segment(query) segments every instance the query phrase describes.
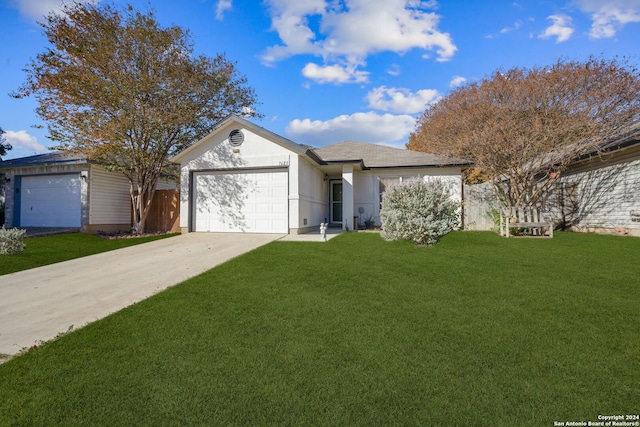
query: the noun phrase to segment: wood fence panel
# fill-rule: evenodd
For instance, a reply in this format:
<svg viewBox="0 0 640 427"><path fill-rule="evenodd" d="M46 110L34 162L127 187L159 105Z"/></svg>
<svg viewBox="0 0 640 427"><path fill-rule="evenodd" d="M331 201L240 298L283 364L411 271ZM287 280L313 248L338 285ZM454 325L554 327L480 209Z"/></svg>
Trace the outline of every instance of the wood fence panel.
<svg viewBox="0 0 640 427"><path fill-rule="evenodd" d="M464 192L463 198L464 202L464 228L467 230L491 230L498 227L491 219L490 211L495 208L495 215L500 214L497 209L499 205L491 188L489 183L466 185L463 186Z"/></svg>
<svg viewBox="0 0 640 427"><path fill-rule="evenodd" d="M147 218L146 227L146 232L180 232L179 220L180 216L180 193L178 189L170 190L156 190L151 208Z"/></svg>

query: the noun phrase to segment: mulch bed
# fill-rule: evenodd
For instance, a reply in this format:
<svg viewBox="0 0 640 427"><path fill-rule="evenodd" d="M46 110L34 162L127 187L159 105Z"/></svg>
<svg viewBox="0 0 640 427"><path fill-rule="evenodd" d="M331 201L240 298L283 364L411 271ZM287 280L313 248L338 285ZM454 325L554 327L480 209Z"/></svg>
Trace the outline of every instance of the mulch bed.
<svg viewBox="0 0 640 427"><path fill-rule="evenodd" d="M117 239L121 239L136 238L141 237L163 235L168 233L164 232L153 232L139 233L141 234L136 233L132 230L128 231L119 231L111 232L99 231L96 233L99 237L110 240Z"/></svg>

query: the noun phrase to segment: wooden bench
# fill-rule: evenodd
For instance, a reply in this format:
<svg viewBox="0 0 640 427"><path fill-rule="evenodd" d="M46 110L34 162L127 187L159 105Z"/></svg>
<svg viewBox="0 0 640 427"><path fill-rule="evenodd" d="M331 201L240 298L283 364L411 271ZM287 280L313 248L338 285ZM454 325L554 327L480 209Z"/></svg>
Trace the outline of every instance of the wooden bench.
<svg viewBox="0 0 640 427"><path fill-rule="evenodd" d="M505 237L511 237L510 229L526 229L531 230L529 236L537 236L542 237L546 236L553 238L553 230L554 226L552 221L548 221L543 218L542 208L533 206L535 207L527 207L513 208L507 209L503 207L500 211L500 234Z"/></svg>

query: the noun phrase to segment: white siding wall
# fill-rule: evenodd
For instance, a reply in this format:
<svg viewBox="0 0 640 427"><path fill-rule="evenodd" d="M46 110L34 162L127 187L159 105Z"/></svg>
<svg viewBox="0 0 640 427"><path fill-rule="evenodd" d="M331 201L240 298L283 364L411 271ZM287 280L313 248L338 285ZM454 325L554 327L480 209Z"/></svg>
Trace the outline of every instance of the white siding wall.
<svg viewBox="0 0 640 427"><path fill-rule="evenodd" d="M610 231L618 227L628 228L629 234L640 235L640 145L625 151L619 152L612 156L583 162L575 166L570 173L565 174L560 181L565 185L561 194L559 187L551 199L555 204L553 212L555 217L558 221L563 220L576 231Z"/></svg>
<svg viewBox="0 0 640 427"><path fill-rule="evenodd" d="M167 181L159 181L156 187L156 190L170 190L179 189L180 187L179 183Z"/></svg>
<svg viewBox="0 0 640 427"><path fill-rule="evenodd" d="M130 187L129 182L123 174L119 173L110 172L96 166L91 167L89 182L89 225L131 225L131 205L129 189Z"/></svg>

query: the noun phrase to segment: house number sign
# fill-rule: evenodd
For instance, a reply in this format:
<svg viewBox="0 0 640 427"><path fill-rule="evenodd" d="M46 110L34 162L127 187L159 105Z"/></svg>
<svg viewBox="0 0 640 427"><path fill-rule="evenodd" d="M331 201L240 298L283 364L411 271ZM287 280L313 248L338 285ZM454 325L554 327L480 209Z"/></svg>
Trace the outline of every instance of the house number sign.
<svg viewBox="0 0 640 427"><path fill-rule="evenodd" d="M632 210L631 212L630 210L631 221L634 222L639 222L640 224L640 210Z"/></svg>

